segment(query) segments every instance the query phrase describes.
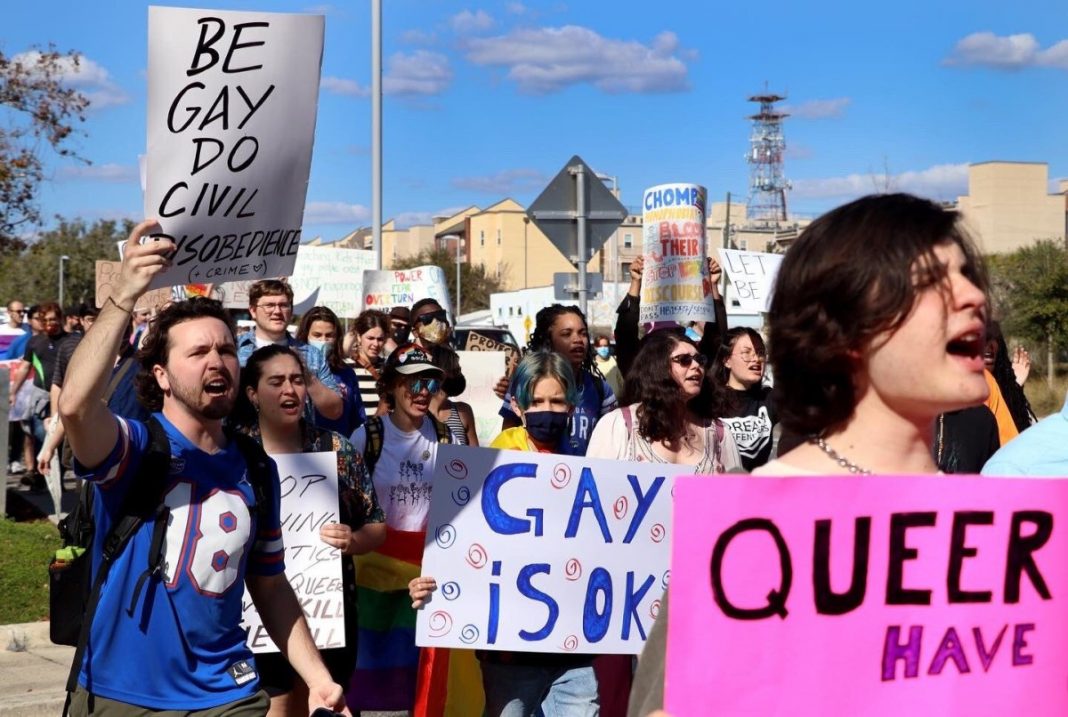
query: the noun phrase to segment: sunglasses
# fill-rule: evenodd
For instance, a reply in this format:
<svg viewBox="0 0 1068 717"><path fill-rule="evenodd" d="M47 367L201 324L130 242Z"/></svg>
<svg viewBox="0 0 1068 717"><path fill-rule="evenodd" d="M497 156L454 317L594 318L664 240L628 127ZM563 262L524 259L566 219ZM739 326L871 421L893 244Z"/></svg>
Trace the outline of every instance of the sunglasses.
<svg viewBox="0 0 1068 717"><path fill-rule="evenodd" d="M443 322L447 322L447 313L444 309L439 311L421 314L413 319L413 320L426 326L430 325L435 319Z"/></svg>
<svg viewBox="0 0 1068 717"><path fill-rule="evenodd" d="M696 353L692 354L685 354L674 356L672 356L670 360L684 368L688 368L695 362L702 368L706 366L708 360L705 355Z"/></svg>
<svg viewBox="0 0 1068 717"><path fill-rule="evenodd" d="M418 378L410 380L409 384L410 393L417 394L425 389L432 395L438 392L440 385L440 380L436 378Z"/></svg>

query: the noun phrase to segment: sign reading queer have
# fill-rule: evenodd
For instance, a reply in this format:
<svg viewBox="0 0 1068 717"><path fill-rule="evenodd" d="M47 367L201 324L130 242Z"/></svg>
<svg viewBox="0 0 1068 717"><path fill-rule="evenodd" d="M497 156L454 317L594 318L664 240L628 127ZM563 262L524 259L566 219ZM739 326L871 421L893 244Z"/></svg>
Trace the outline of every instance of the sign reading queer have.
<svg viewBox="0 0 1068 717"><path fill-rule="evenodd" d="M151 287L262 278L291 274L299 245L315 124L323 34L323 16L238 12L149 7L147 190L145 196L145 215L159 218L164 234L178 245L171 269L156 276Z"/></svg>
<svg viewBox="0 0 1068 717"><path fill-rule="evenodd" d="M667 579L672 477L692 469L666 464L631 463L534 453L443 446L439 447L422 573L438 580L439 590L417 616L417 644L517 651L637 654L659 610Z"/></svg>
<svg viewBox="0 0 1068 717"><path fill-rule="evenodd" d="M640 321L644 323L660 321L714 321L714 309L711 294L712 287L706 260L705 211L707 193L705 187L689 184L665 184L646 189L643 195L643 248L644 264L640 308Z"/></svg>
<svg viewBox="0 0 1068 717"><path fill-rule="evenodd" d="M276 454L271 456L277 464L280 481L282 538L285 546L286 575L303 609L317 647L321 649L345 646L344 614L341 557L340 551L320 540L319 531L324 524L339 521L337 454L333 452L294 454ZM243 627L247 634L247 643L253 652L278 652L278 648L268 635L247 592L243 599Z"/></svg>
<svg viewBox="0 0 1068 717"><path fill-rule="evenodd" d="M395 306L410 307L417 301L424 298L434 298L452 317L452 305L450 300L444 271L440 266L426 265L404 270L364 270L363 279L364 302L365 308L388 312Z"/></svg>
<svg viewBox="0 0 1068 717"><path fill-rule="evenodd" d="M930 476L926 477L683 478L676 485L666 684L666 709L676 716L718 714L869 715L1021 715L1040 717L1068 714L1068 639L1068 534L1060 523L1068 513L1068 481Z"/></svg>

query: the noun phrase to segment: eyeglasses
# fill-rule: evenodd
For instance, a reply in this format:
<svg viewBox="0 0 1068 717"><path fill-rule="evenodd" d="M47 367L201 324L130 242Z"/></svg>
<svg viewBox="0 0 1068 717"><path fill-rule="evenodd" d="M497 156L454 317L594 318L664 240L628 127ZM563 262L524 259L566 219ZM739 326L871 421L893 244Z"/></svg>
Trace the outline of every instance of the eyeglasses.
<svg viewBox="0 0 1068 717"><path fill-rule="evenodd" d="M413 319L418 322L426 326L430 325L435 319L443 322L447 322L447 312L444 310L421 314Z"/></svg>
<svg viewBox="0 0 1068 717"><path fill-rule="evenodd" d="M688 353L686 354L672 356L670 360L684 368L688 368L695 362L702 368L706 366L708 360L705 355L696 353Z"/></svg>
<svg viewBox="0 0 1068 717"><path fill-rule="evenodd" d="M432 395L437 393L440 385L440 380L436 378L416 378L409 381L409 389L413 394L417 394L421 392L425 389Z"/></svg>
<svg viewBox="0 0 1068 717"><path fill-rule="evenodd" d="M738 353L733 354L741 359L742 361L765 360L766 354L761 352L757 352L747 349L746 349Z"/></svg>
<svg viewBox="0 0 1068 717"><path fill-rule="evenodd" d="M292 308L292 303L281 302L283 303L259 303L257 307L269 313L273 313L275 311L286 311Z"/></svg>

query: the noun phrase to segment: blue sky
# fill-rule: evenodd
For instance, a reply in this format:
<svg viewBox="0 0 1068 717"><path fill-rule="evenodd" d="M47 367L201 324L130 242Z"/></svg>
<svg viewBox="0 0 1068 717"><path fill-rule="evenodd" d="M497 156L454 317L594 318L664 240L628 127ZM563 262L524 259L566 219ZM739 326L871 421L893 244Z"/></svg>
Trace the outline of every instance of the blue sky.
<svg viewBox="0 0 1068 717"><path fill-rule="evenodd" d="M795 2L665 4L627 0L448 2L436 0L384 0L384 215L407 225L465 205L487 206L507 196L528 204L573 153L597 170L618 177L624 204L637 206L642 188L674 180L707 185L712 200L746 195L749 95L768 89L788 96L786 175L795 185L787 198L791 210L811 215L885 185L947 200L966 192L966 164L994 159L1049 162L1051 179L1068 177L1065 122L1068 117L1068 15L1061 0L1022 0L1010 6L989 0L899 0L893 3ZM83 3L38 0L5 6L0 48L10 56L47 43L81 52L87 60L71 81L95 100L77 147L91 167L55 160L40 202L46 214L138 218L142 203L136 162L145 145L147 5L133 2ZM324 4L263 0L256 2L186 2L182 6L326 14L326 34L317 128L303 235L333 240L370 221L370 4L365 0Z"/></svg>

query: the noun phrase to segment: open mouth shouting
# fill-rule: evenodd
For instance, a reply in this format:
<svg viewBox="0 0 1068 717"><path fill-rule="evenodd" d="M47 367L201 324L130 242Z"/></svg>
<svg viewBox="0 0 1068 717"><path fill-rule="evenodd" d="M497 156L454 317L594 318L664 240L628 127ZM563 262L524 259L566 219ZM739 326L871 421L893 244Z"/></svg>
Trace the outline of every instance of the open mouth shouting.
<svg viewBox="0 0 1068 717"><path fill-rule="evenodd" d="M983 326L979 325L978 327L972 327L956 336L947 343L946 348L947 353L957 359L969 370L977 373L982 371L984 367L983 355L985 347L985 335Z"/></svg>
<svg viewBox="0 0 1068 717"><path fill-rule="evenodd" d="M224 397L228 395L232 383L224 377L219 376L210 380L204 384L204 392L212 397Z"/></svg>

